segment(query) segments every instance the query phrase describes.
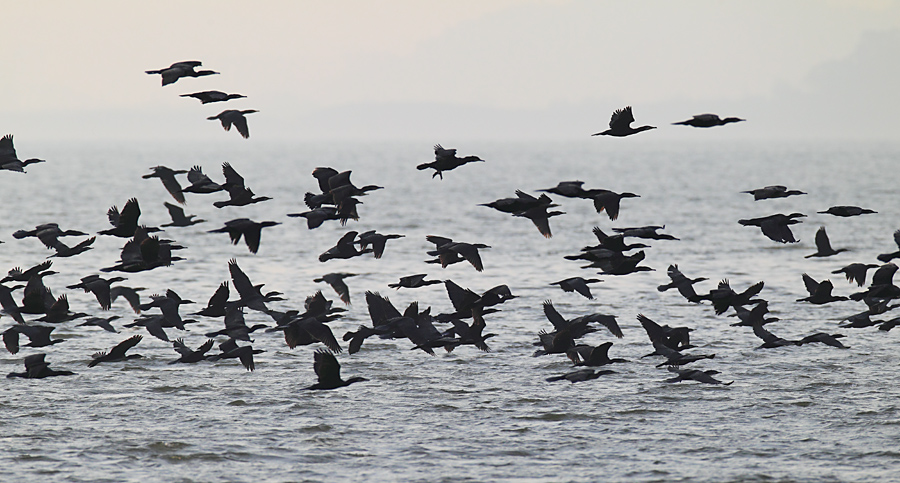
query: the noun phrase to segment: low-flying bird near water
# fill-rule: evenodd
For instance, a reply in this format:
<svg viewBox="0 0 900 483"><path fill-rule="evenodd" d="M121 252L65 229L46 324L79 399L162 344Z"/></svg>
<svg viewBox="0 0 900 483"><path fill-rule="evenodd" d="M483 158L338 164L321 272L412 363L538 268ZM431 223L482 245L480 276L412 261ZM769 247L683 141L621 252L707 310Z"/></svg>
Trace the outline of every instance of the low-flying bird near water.
<svg viewBox="0 0 900 483"><path fill-rule="evenodd" d="M0 170L6 170L20 172L24 173L24 167L30 164L41 163L46 161L36 158L27 159L23 161L18 159L13 143L13 137L11 134L7 134L2 138L0 138Z"/></svg>
<svg viewBox="0 0 900 483"><path fill-rule="evenodd" d="M754 195L754 201L776 198L782 198L797 195L804 195L808 193L797 190L788 190L786 186L780 185L772 185L761 188L740 192Z"/></svg>
<svg viewBox="0 0 900 483"><path fill-rule="evenodd" d="M630 125L635 121L631 105L624 108L615 110L611 117L608 130L592 134L592 136L603 135L618 137L622 137L657 128L654 126L645 125L635 128Z"/></svg>
<svg viewBox="0 0 900 483"><path fill-rule="evenodd" d="M353 383L367 381L368 379L358 376L343 380L340 375L340 365L334 355L325 350L319 349L314 354L314 370L318 378L318 382L306 388L308 390L329 390L347 386Z"/></svg>

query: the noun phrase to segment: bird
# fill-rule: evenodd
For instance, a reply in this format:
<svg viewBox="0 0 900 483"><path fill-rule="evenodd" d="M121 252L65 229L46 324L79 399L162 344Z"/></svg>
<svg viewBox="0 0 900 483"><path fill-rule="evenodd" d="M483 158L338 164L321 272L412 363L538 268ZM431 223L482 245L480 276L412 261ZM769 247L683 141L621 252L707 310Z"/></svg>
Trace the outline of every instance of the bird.
<svg viewBox="0 0 900 483"><path fill-rule="evenodd" d="M628 237L633 237L646 239L665 240L680 240L672 235L661 233L657 233L658 230L665 229L665 225L661 226L647 226L639 227L617 228L613 228L613 231Z"/></svg>
<svg viewBox="0 0 900 483"><path fill-rule="evenodd" d="M417 288L425 286L444 283L442 280L425 280L428 274L417 274L408 276L400 277L399 282L390 284L388 284L388 287L397 289L404 288Z"/></svg>
<svg viewBox="0 0 900 483"><path fill-rule="evenodd" d="M329 273L313 280L315 283L324 282L331 286L345 304L350 305L350 297L349 288L344 281L345 278L356 276L358 274L350 273L338 272L336 273Z"/></svg>
<svg viewBox="0 0 900 483"><path fill-rule="evenodd" d="M206 175L202 172L202 167L195 165L188 171L187 178L191 185L182 189L182 192L188 192L198 194L207 194L220 191L225 190L224 186L214 182Z"/></svg>
<svg viewBox="0 0 900 483"><path fill-rule="evenodd" d="M437 246L436 250L426 252L431 256L438 256L442 267L445 268L452 263L464 260L468 261L478 272L482 272L484 269L482 261L479 254L479 249L492 248L486 244L477 243L455 242L451 239L430 235L425 237Z"/></svg>
<svg viewBox="0 0 900 483"><path fill-rule="evenodd" d="M644 357L655 355L665 355L658 349L656 349L657 343L668 349L679 351L695 347L694 345L690 344L690 333L693 329L686 327L671 327L667 325L662 326L642 314L638 314L637 319L645 330L652 345L653 344L656 350L652 353Z"/></svg>
<svg viewBox="0 0 900 483"><path fill-rule="evenodd" d="M821 332L818 332L805 337L798 341L797 345L801 345L805 344L818 342L834 347L844 349L850 348L839 341L838 339L845 337L843 334L829 334Z"/></svg>
<svg viewBox="0 0 900 483"><path fill-rule="evenodd" d="M156 166L151 168L152 172L142 176L143 179L147 179L155 177L160 179L163 185L170 194L178 203L182 204L186 203L182 188L175 177L176 174L185 174L189 172L186 170L174 170L165 166Z"/></svg>
<svg viewBox="0 0 900 483"><path fill-rule="evenodd" d="M150 296L151 301L140 306L140 310L148 310L155 307L160 309L163 318L158 320L162 327L174 327L181 330L185 330L184 324L190 322L196 322L192 320L183 320L179 312L180 305L190 304L195 303L191 300L182 298L173 290L167 289L164 295L155 294Z"/></svg>
<svg viewBox="0 0 900 483"><path fill-rule="evenodd" d="M219 344L221 352L207 357L207 360L216 361L223 359L230 359L235 358L239 360L246 370L251 372L255 370L255 364L253 356L266 351L259 349L253 349L252 346L238 346L234 339L230 339Z"/></svg>
<svg viewBox="0 0 900 483"><path fill-rule="evenodd" d="M418 170L423 170L431 168L435 170L432 177L439 177L443 179L442 172L452 170L467 163L476 162L483 162L485 161L477 156L468 156L461 158L456 155L457 149L445 149L440 144L434 145L435 161L428 163L419 164L417 167Z"/></svg>
<svg viewBox="0 0 900 483"><path fill-rule="evenodd" d="M57 240L53 247L56 250L54 254L47 257L47 258L56 257L70 257L78 255L93 248L91 246L96 239L96 237L91 237L80 242L74 246L70 247L61 241Z"/></svg>
<svg viewBox="0 0 900 483"><path fill-rule="evenodd" d="M0 283L0 306L3 312L10 316L20 324L25 324L25 321L21 313L21 309L12 297L12 291L18 288L25 288L21 285L17 285L12 287L8 287Z"/></svg>
<svg viewBox="0 0 900 483"><path fill-rule="evenodd" d="M340 375L340 365L335 356L326 350L319 349L314 354L314 368L318 381L314 384L305 388L308 390L328 390L348 386L354 383L367 381L368 379L358 376L352 377L346 380L342 379Z"/></svg>
<svg viewBox="0 0 900 483"><path fill-rule="evenodd" d="M818 250L814 253L806 256L803 258L820 257L828 257L849 250L845 248L834 249L832 248L824 226L822 226L817 231L815 237L815 243Z"/></svg>
<svg viewBox="0 0 900 483"><path fill-rule="evenodd" d="M859 287L864 286L867 272L870 269L880 267L876 264L853 263L840 269L832 271L833 274L843 273L847 277L848 282L852 283L855 281Z"/></svg>
<svg viewBox="0 0 900 483"><path fill-rule="evenodd" d="M285 300L277 296L282 293L274 291L262 294L261 289L265 284L254 285L246 274L239 266L236 259L232 258L228 263L229 272L231 276L233 285L240 297L240 304L256 311L268 312L269 310L265 304L268 302ZM227 291L223 297L227 301Z"/></svg>
<svg viewBox="0 0 900 483"><path fill-rule="evenodd" d="M222 170L225 177L226 181L223 187L229 194L229 199L224 201L217 201L212 204L219 209L228 206L244 206L272 199L266 196L256 197L252 190L245 186L244 178L232 167L230 163L226 162L222 166Z"/></svg>
<svg viewBox="0 0 900 483"><path fill-rule="evenodd" d="M757 349L782 347L787 346L792 346L800 345L798 340L790 340L784 339L775 335L763 327L763 324L756 324L751 326L755 335L764 341Z"/></svg>
<svg viewBox="0 0 900 483"><path fill-rule="evenodd" d="M143 356L136 354L126 354L127 351L139 343L143 337L142 335L135 335L127 339L126 339L115 346L107 352L97 352L92 356L92 360L88 363L88 367L92 367L104 362L116 362L136 358L140 358Z"/></svg>
<svg viewBox="0 0 900 483"><path fill-rule="evenodd" d="M114 227L97 233L100 234L114 236L124 238L132 238L138 226L138 222L141 212L137 198L130 198L125 204L120 212L117 206L112 206L107 212L109 223ZM154 227L143 227L148 232L155 232L160 230Z"/></svg>
<svg viewBox="0 0 900 483"><path fill-rule="evenodd" d="M244 139L248 139L250 135L245 115L248 114L259 112L258 110L237 110L229 109L221 112L215 116L207 117L208 120L219 120L225 131L230 131L233 124Z"/></svg>
<svg viewBox="0 0 900 483"><path fill-rule="evenodd" d="M160 74L162 78L162 87L174 83L179 79L183 77L196 77L212 75L220 73L208 70L195 71L195 68L203 64L199 61L183 61L174 63L168 67L161 69L144 71L149 75Z"/></svg>
<svg viewBox="0 0 900 483"><path fill-rule="evenodd" d="M122 316L114 315L109 317L104 318L96 317L91 317L87 319L82 323L77 325L78 327L85 326L94 326L99 327L109 332L118 333L115 329L111 324L112 320L116 320L121 318Z"/></svg>
<svg viewBox="0 0 900 483"><path fill-rule="evenodd" d="M67 286L67 288L72 289L81 288L86 293L93 293L100 305L102 310L109 310L111 307L111 285L117 282L127 280L123 277L113 277L106 280L98 275L90 275L82 278L80 283Z"/></svg>
<svg viewBox="0 0 900 483"><path fill-rule="evenodd" d="M754 201L776 198L782 198L797 195L804 195L808 193L797 190L788 190L787 186L779 185L772 185L761 188L740 192L754 195Z"/></svg>
<svg viewBox="0 0 900 483"><path fill-rule="evenodd" d="M29 237L36 237L43 243L46 248L51 249L56 248L59 237L70 236L87 236L87 233L76 230L61 230L56 222L38 225L32 230L18 230L13 233L13 237L17 239L21 239Z"/></svg>
<svg viewBox="0 0 900 483"><path fill-rule="evenodd" d="M779 214L771 215L764 217L749 219L742 219L738 221L740 225L749 226L757 226L761 228L763 234L774 241L784 243L796 243L797 241L790 230L789 225L800 223L802 222L795 218L805 217L806 215L799 213L793 213L789 215Z"/></svg>
<svg viewBox="0 0 900 483"><path fill-rule="evenodd" d="M354 241L357 235L357 231L349 231L340 238L334 247L328 249L319 256L319 261L324 263L332 259L347 259L362 255L373 251L373 248L365 248L358 251L354 245Z"/></svg>
<svg viewBox="0 0 900 483"><path fill-rule="evenodd" d="M900 258L900 230L894 231L893 237L894 241L899 250L891 253L881 254L877 256L877 260L887 263L896 258Z"/></svg>
<svg viewBox="0 0 900 483"><path fill-rule="evenodd" d="M36 158L27 159L23 161L18 159L13 143L13 134L8 134L0 138L0 170L6 170L20 172L24 173L24 167L30 164L41 163L46 161Z"/></svg>
<svg viewBox="0 0 900 483"><path fill-rule="evenodd" d="M580 277L571 277L566 279L551 283L550 285L558 285L564 292L576 292L590 300L594 299L589 287L587 284L603 282L603 280L593 278L587 279Z"/></svg>
<svg viewBox="0 0 900 483"><path fill-rule="evenodd" d="M839 206L833 206L824 211L818 211L819 214L830 214L835 216L846 217L856 216L864 214L875 214L877 212L870 209L862 208L855 206L848 206L843 205Z"/></svg>
<svg viewBox="0 0 900 483"><path fill-rule="evenodd" d="M548 205L540 205L515 213L514 216L522 217L530 219L541 234L546 238L551 238L552 236L551 230L549 224L549 218L553 216L563 215L566 212L556 211L547 211L548 208L558 206L554 204L550 204Z"/></svg>
<svg viewBox="0 0 900 483"><path fill-rule="evenodd" d="M182 363L195 363L207 359L206 353L214 346L214 339L209 339L196 350L193 350L186 346L182 338L180 338L173 341L173 349L181 355L179 359L169 362L169 364Z"/></svg>
<svg viewBox="0 0 900 483"><path fill-rule="evenodd" d="M636 128L630 126L635 121L631 105L624 108L615 110L611 117L608 130L592 134L592 136L603 135L618 137L622 137L642 132L648 130L657 128L653 126L646 125Z"/></svg>
<svg viewBox="0 0 900 483"><path fill-rule="evenodd" d="M219 286L211 297L209 298L207 306L203 309L191 315L200 315L208 317L224 317L226 313L226 305L230 294L229 283L224 280Z"/></svg>
<svg viewBox="0 0 900 483"><path fill-rule="evenodd" d="M740 293L735 292L731 287L728 279L722 279L716 288L712 290L707 294L701 297L702 300L707 300L713 303L714 308L716 315L720 315L727 311L729 307L735 308L753 303L761 303L760 299L752 299L761 292L764 287L764 282L760 281Z"/></svg>
<svg viewBox="0 0 900 483"><path fill-rule="evenodd" d="M639 195L629 192L618 193L607 190L594 190L595 192L592 197L595 209L599 213L605 210L610 220L615 221L618 217L621 198L628 198L639 197Z"/></svg>
<svg viewBox="0 0 900 483"><path fill-rule="evenodd" d="M224 320L225 328L216 331L205 333L206 337L226 336L232 339L253 342L249 335L257 330L268 328L266 324L256 324L251 327L247 327L242 308L239 303L226 303L225 308Z"/></svg>
<svg viewBox="0 0 900 483"><path fill-rule="evenodd" d="M215 90L204 91L185 94L181 94L180 97L191 97L200 100L201 104L205 104L215 102L222 102L239 98L246 98L247 96L239 94L230 94Z"/></svg>
<svg viewBox="0 0 900 483"><path fill-rule="evenodd" d="M830 280L825 280L818 282L808 275L804 273L802 277L806 288L809 293L808 297L797 299L798 302L803 301L818 305L825 304L837 301L841 301L848 300L848 297L842 296L836 296L832 295L833 286Z"/></svg>
<svg viewBox="0 0 900 483"><path fill-rule="evenodd" d="M682 296L692 303L699 303L702 299L693 288L693 284L709 279L705 277L701 277L694 279L687 278L678 268L677 264L673 264L668 267L667 274L672 281L668 284L664 284L657 287L658 291L664 292L671 288L676 288Z"/></svg>
<svg viewBox="0 0 900 483"><path fill-rule="evenodd" d="M340 220L341 218L336 207L328 206L320 206L320 207L301 213L288 213L287 216L292 217L301 217L307 219L307 225L310 230L317 228L322 225L325 221L332 220Z"/></svg>
<svg viewBox="0 0 900 483"><path fill-rule="evenodd" d="M572 383L588 381L589 380L596 379L604 375L612 374L616 371L608 370L600 370L596 371L592 369L579 369L581 370L574 371L564 374L547 378L546 381L550 382L566 380Z"/></svg>
<svg viewBox="0 0 900 483"><path fill-rule="evenodd" d="M627 360L619 358L609 358L608 352L613 344L612 342L606 342L598 346L582 345L577 345L567 351L566 354L575 366L588 366L593 367L611 364L628 362Z"/></svg>
<svg viewBox="0 0 900 483"><path fill-rule="evenodd" d="M520 190L516 190L516 197L499 199L489 203L479 204L479 206L486 206L505 213L514 214L522 212L535 207L544 205L549 206L552 202L548 195L544 194L537 198L526 193Z"/></svg>
<svg viewBox="0 0 900 483"><path fill-rule="evenodd" d="M30 355L24 358L25 372L22 373L12 372L7 375L7 378L21 378L36 379L57 376L64 376L75 375L76 373L66 370L56 370L49 367L49 363L45 361L45 354L40 353Z"/></svg>
<svg viewBox="0 0 900 483"><path fill-rule="evenodd" d="M372 245L373 254L375 259L380 259L384 253L386 242L391 239L397 239L405 237L405 235L397 234L387 234L387 235L378 233L374 230L371 230L358 235L358 239L354 243L359 244L362 249L366 248L370 245Z"/></svg>
<svg viewBox="0 0 900 483"><path fill-rule="evenodd" d="M669 367L669 371L677 373L677 376L663 381L669 383L673 383L690 380L698 381L702 383L713 384L730 385L735 381L731 381L726 383L718 380L712 377L714 375L719 374L719 371L713 370L708 370L704 371L692 369L682 369L674 367Z"/></svg>
<svg viewBox="0 0 900 483"><path fill-rule="evenodd" d="M170 223L160 225L163 227L185 227L204 222L207 221L202 219L195 219L196 215L186 215L183 209L179 206L164 202L164 205L167 209L172 222Z"/></svg>
<svg viewBox="0 0 900 483"><path fill-rule="evenodd" d="M10 353L15 354L19 351L19 334L24 335L29 339L29 343L23 345L29 347L44 347L57 344L66 341L63 339L51 339L50 336L55 327L51 326L35 325L17 324L12 326L3 332L2 336L5 347Z"/></svg>
<svg viewBox="0 0 900 483"><path fill-rule="evenodd" d="M684 125L701 128L705 128L724 125L730 123L745 121L746 120L734 117L720 118L717 114L706 114L694 115L692 118L684 121L672 123L674 125Z"/></svg>
<svg viewBox="0 0 900 483"><path fill-rule="evenodd" d="M586 190L582 188L584 182L579 180L574 180L570 181L560 181L556 186L546 189L539 189L538 191L553 193L562 196L572 198L579 198L590 199L596 190ZM546 204L550 203L549 196L546 200Z"/></svg>
<svg viewBox="0 0 900 483"><path fill-rule="evenodd" d="M263 228L275 226L282 223L271 221L256 222L246 218L240 218L226 222L224 227L208 231L208 233L228 233L230 237L232 244L237 245L242 237L250 252L255 254L258 252L261 238L261 232Z"/></svg>

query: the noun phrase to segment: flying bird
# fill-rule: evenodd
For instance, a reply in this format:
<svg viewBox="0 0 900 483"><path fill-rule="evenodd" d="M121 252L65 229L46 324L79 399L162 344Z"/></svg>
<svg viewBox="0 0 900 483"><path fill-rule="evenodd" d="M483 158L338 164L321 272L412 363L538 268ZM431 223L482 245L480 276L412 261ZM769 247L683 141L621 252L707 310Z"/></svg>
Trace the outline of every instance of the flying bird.
<svg viewBox="0 0 900 483"><path fill-rule="evenodd" d="M221 112L215 116L208 117L207 120L219 120L225 131L230 131L233 124L243 138L248 139L250 135L245 115L248 114L259 112L258 110L237 110L229 109Z"/></svg>
<svg viewBox="0 0 900 483"><path fill-rule="evenodd" d="M174 83L182 77L196 77L212 75L220 73L209 70L196 71L195 68L203 64L199 61L183 61L174 63L170 66L162 69L144 71L148 74L160 74L162 78L162 87Z"/></svg>
<svg viewBox="0 0 900 483"><path fill-rule="evenodd" d="M615 110L611 117L608 130L592 134L592 136L603 135L618 137L622 137L657 128L654 126L646 125L636 128L630 126L635 121L631 105L627 107Z"/></svg>
<svg viewBox="0 0 900 483"><path fill-rule="evenodd" d="M705 128L724 125L730 123L745 121L746 120L734 117L720 118L717 114L706 114L694 115L691 119L673 123L673 125L684 125L701 128Z"/></svg>

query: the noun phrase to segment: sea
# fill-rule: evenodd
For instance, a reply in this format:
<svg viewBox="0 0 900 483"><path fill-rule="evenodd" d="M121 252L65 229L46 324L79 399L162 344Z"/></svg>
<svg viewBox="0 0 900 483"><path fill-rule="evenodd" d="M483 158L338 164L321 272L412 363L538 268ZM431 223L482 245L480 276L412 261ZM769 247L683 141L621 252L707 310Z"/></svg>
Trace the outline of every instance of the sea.
<svg viewBox="0 0 900 483"><path fill-rule="evenodd" d="M223 320L193 315L229 276L228 261L233 258L254 283L284 294L270 309L302 311L305 298L320 290L338 306L344 306L330 287L312 280L330 272L352 272L348 310L330 325L337 337L371 322L364 295L367 290L386 296L401 312L414 300L434 314L454 312L443 284L397 290L387 287L403 276L424 273L480 293L503 283L517 296L486 317L490 353L466 345L430 356L406 340L368 339L357 354L338 353L342 377L362 376L369 380L331 391L304 390L316 381L312 357L321 344L288 348L280 332L254 331L255 371L248 371L234 359L176 365L173 346L138 327L124 328L137 316L121 298L104 312L92 294L65 287L116 263L126 239L99 235L91 250L72 258L52 258L54 274L43 279L54 295L67 294L71 310L97 316L118 315L117 334L71 322L59 323L52 335L66 342L0 355L0 373L21 372L24 356L43 352L53 368L75 371L76 376L39 379L2 378L0 394L0 480L7 482L330 482L639 481L643 482L900 481L900 331L839 327L843 319L867 309L861 302L841 301L818 306L796 300L808 295L801 276L832 280L836 296L865 290L831 272L854 262L881 264L875 256L899 250L893 234L900 228L900 143L824 141L658 141L645 134L629 138L547 142L445 142L444 147L484 159L435 176L415 166L435 159L431 142L224 142L220 144L100 142L29 143L16 138L18 152L47 160L27 167L27 174L0 171L0 271L33 266L53 254L34 238L14 239L11 233L47 222L93 234L108 228L107 209L137 198L143 224L155 227L170 221L162 202L175 203L157 178L143 179L155 165L185 170L197 164L215 181L222 182L221 164L231 163L255 194L273 199L244 207L214 208L224 194L188 195L184 210L207 221L193 226L167 228L160 235L186 247L172 266L127 275L122 285L141 288L142 301L170 289L195 303L181 306L182 316L198 322L166 332L194 349L208 339L204 334L224 327ZM659 292L673 263L689 278L706 277L694 288L704 294L726 279L737 292L763 280L762 297L778 321L765 327L785 340L818 332L841 333L848 350L815 344L758 350L761 340L727 313L717 317L710 303L690 303L673 290ZM585 335L583 344L613 343L609 355L629 361L608 366L615 373L579 383L545 381L574 369L564 354L533 356L539 332L553 330L541 307L548 299L566 319L597 313L614 315L625 334L620 340L605 329ZM584 181L584 188L633 192L641 197L623 199L617 221L595 211L592 201L549 194L564 214L550 219L552 238L544 238L530 221L479 205L573 180ZM680 240L644 240L647 272L607 276L563 257L598 242L591 230L657 225ZM319 191L312 170L324 166L351 171L353 184L383 186L360 199L359 220L329 221L314 230L288 213L304 213L304 193ZM674 375L648 354L654 350L636 315L641 314L663 325L692 327L690 353L716 355L685 367L719 371L716 378L731 385L664 382ZM382 259L368 255L322 263L317 258L348 231L404 235L389 241ZM442 268L430 263L428 234L491 246L482 250L483 273L464 262ZM798 243L781 244L737 220L795 211L808 215L791 227ZM257 255L214 230L237 217L281 223L263 230ZM145 336L133 350L143 358L87 367L93 356L136 334ZM574 276L603 279L592 286L593 301L550 284ZM743 191L781 184L806 195L757 201ZM815 232L824 225L834 247L850 249L830 258L813 258ZM856 205L878 213L846 218L817 213L837 205ZM275 325L265 313L246 310L246 323ZM2 316L0 330L14 325L11 316ZM70 245L86 237L66 237Z"/></svg>

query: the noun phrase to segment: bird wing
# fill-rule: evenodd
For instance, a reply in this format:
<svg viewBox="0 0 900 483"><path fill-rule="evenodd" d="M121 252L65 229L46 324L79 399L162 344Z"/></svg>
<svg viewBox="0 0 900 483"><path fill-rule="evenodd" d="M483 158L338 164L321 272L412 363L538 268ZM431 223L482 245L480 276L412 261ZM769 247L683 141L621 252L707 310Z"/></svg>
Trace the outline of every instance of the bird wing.
<svg viewBox="0 0 900 483"><path fill-rule="evenodd" d="M634 120L633 114L631 105L624 108L615 110L611 117L609 127L614 130L628 128Z"/></svg>
<svg viewBox="0 0 900 483"><path fill-rule="evenodd" d="M824 225L817 230L815 237L815 242L817 249L817 253L827 253L833 251L827 234Z"/></svg>
<svg viewBox="0 0 900 483"><path fill-rule="evenodd" d="M479 272L483 271L484 267L478 251L477 247L467 243L462 243L453 245L453 251L454 251L463 257Z"/></svg>
<svg viewBox="0 0 900 483"><path fill-rule="evenodd" d="M131 348L138 344L142 340L143 336L141 335L135 335L121 342L115 346L109 351L108 355L114 355L118 357L124 357L125 353Z"/></svg>
<svg viewBox="0 0 900 483"><path fill-rule="evenodd" d="M252 283L249 278L240 268L237 263L236 259L231 259L229 262L229 271L235 288L242 298L251 298L255 293Z"/></svg>
<svg viewBox="0 0 900 483"><path fill-rule="evenodd" d="M246 139L249 138L249 130L248 126L247 121L243 114L235 115L233 121L234 124L239 133Z"/></svg>
<svg viewBox="0 0 900 483"><path fill-rule="evenodd" d="M227 185L231 185L235 186L244 187L244 179L228 162L224 162L222 166L223 173L225 177Z"/></svg>
<svg viewBox="0 0 900 483"><path fill-rule="evenodd" d="M16 151L15 151L13 143L13 134L8 134L0 138L0 160L13 160L17 159Z"/></svg>
<svg viewBox="0 0 900 483"><path fill-rule="evenodd" d="M810 295L813 295L817 290L820 284L807 274L805 272L802 276L803 281L805 285L806 289Z"/></svg>
<svg viewBox="0 0 900 483"><path fill-rule="evenodd" d="M553 325L557 331L562 330L568 327L568 323L564 317L557 311L553 305L552 301L547 300L543 302L543 309L544 313L547 318Z"/></svg>
<svg viewBox="0 0 900 483"><path fill-rule="evenodd" d="M334 355L321 348L314 353L314 370L318 378L319 383L327 384L340 381L340 365Z"/></svg>

